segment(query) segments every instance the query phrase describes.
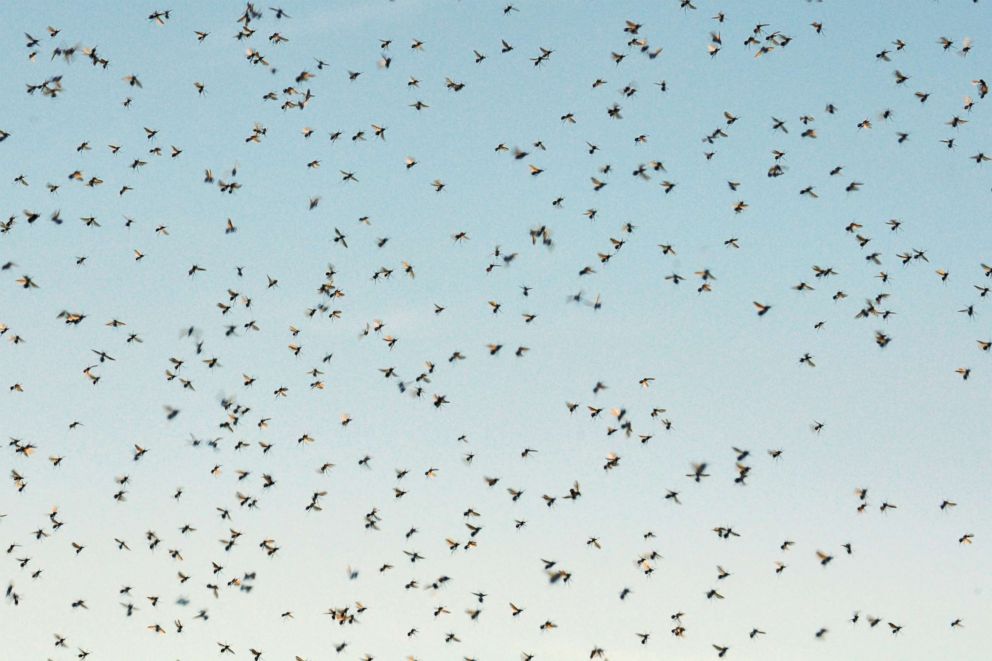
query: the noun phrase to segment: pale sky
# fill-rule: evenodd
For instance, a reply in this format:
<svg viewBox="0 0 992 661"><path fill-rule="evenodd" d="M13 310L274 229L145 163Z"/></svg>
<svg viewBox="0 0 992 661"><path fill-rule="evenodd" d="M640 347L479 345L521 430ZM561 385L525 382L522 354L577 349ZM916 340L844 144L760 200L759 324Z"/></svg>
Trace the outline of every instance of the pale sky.
<svg viewBox="0 0 992 661"><path fill-rule="evenodd" d="M9 589L0 609L0 659L172 660L301 659L537 660L614 659L737 659L982 659L992 641L989 594L990 353L991 277L989 100L978 81L992 80L987 2L848 2L589 2L372 0L286 3L283 18L263 3L240 40L242 3L7 2L0 13L0 219L0 380L0 433L10 439L0 467L0 578ZM327 611L347 607L355 622L338 625ZM550 582L545 559L569 577ZM708 478L687 477L702 461Z"/></svg>

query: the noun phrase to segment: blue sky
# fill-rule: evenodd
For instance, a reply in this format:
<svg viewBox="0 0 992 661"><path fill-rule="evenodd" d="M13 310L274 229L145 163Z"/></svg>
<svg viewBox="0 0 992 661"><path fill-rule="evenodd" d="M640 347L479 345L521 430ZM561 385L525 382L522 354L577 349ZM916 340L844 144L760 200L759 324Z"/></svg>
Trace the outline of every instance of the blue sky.
<svg viewBox="0 0 992 661"><path fill-rule="evenodd" d="M734 659L979 659L990 642L987 560L990 356L975 341L992 339L982 263L992 264L987 218L992 166L968 159L989 146L988 111L972 80L990 80L986 2L695 2L537 3L427 1L286 4L287 20L265 9L251 40L235 40L243 4L6 3L0 11L0 131L0 211L17 221L1 239L0 322L25 342L0 344L0 421L4 435L38 447L30 458L8 445L1 467L27 479L23 492L6 476L0 499L0 544L0 576L21 598L2 604L0 657L71 658L82 647L95 659L205 659L229 642L240 659L258 648L265 659L386 658L583 659L598 645L613 659L715 659L717 643ZM793 40L759 58L744 43L758 23ZM106 69L50 56L77 43L109 58ZM324 612L359 601L368 606L354 626L336 626ZM607 434L613 407L626 409L635 435ZM305 109L280 110L289 86L314 94ZM231 433L220 400L231 397L248 410ZM469 541L467 523L483 526L474 549L450 552L444 538ZM660 55L651 60L629 44L627 19ZM54 99L24 91L58 74L64 90ZM549 585L541 557L573 573L568 585ZM734 447L750 450L747 486L737 485ZM230 196L203 182L205 170L243 186ZM410 395L427 360L436 364L421 400ZM854 318L878 294L890 317ZM330 263L343 298L318 295ZM174 356L194 391L164 377ZM650 578L635 563L652 549L661 555ZM554 246L531 245L530 231L549 227ZM670 614L684 611L685 638L672 637ZM646 181L630 173L653 160L665 164ZM704 460L711 476L697 484L684 475ZM93 188L68 178L75 169L105 182ZM304 511L314 491L326 491L321 512ZM225 584L255 571L250 593ZM233 527L243 534L229 553L219 543ZM76 327L57 318L62 309L87 315ZM238 507L237 491L258 498L256 510ZM374 507L382 518L379 532L362 525ZM711 530L731 525L742 537L723 540ZM247 47L264 54L268 67L247 62ZM305 313L321 301L341 317ZM868 508L858 515L858 487L868 488ZM246 142L257 122L267 131L259 143ZM721 50L709 56L710 32L720 32ZM271 558L258 545L268 538L281 549ZM423 589L442 574L452 579L440 590ZM25 274L40 286L26 291L14 282ZM150 529L163 541L153 552L144 539ZM170 8L164 26L145 17ZM713 291L696 292L708 268ZM126 502L112 498L127 474ZM215 450L189 439L221 438ZM562 499L577 479L582 497ZM926 253L903 266L898 253ZM326 388L310 389L316 366ZM81 372L96 363L97 386ZM773 305L760 318L751 301ZM816 279L813 265L838 273ZM504 487L526 491L514 503ZM835 556L821 567L816 550ZM412 565L403 550L426 556Z"/></svg>

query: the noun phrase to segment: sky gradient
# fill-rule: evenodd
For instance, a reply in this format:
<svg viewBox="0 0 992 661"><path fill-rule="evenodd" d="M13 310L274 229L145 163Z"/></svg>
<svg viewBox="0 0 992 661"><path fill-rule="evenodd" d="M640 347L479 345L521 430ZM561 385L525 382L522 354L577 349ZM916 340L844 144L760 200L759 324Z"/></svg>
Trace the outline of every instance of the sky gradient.
<svg viewBox="0 0 992 661"><path fill-rule="evenodd" d="M580 659L601 647L608 659L712 659L724 645L727 659L982 659L992 643L989 592L990 351L988 278L992 165L968 158L991 148L988 103L972 80L992 80L986 2L695 2L516 2L378 1L285 4L286 19L260 4L252 38L237 40L244 3L3 3L0 21L0 217L16 220L0 237L0 361L0 432L12 442L0 456L0 551L0 577L19 597L0 603L0 658L174 659L250 658L359 659ZM760 57L744 43L757 25L792 39ZM365 605L355 624L337 625L326 610ZM281 109L289 86L313 94L305 108ZM747 485L736 484L736 447L749 450ZM549 582L542 558L571 573L567 584ZM206 171L242 187L230 195L203 181ZM56 98L24 91L62 75ZM248 408L229 430L223 400ZM330 264L341 298L320 295ZM80 48L95 46L108 65L93 67ZM652 550L661 555L646 576L637 559ZM707 462L710 478L691 480L692 463ZM227 583L254 571L250 592ZM880 293L874 308L892 315L855 316ZM77 326L64 323L62 310L87 315ZM683 612L684 637L672 636L676 612ZM80 45L71 63L51 52ZM268 66L248 62L248 48L263 53ZM239 507L238 492L257 499L257 508ZM741 537L719 538L716 527L732 527ZM651 59L631 39L662 51ZM530 237L545 226L552 246ZM305 510L317 490L322 511ZM169 8L164 25L146 18ZM564 499L576 480L582 496ZM364 525L375 509L379 531Z"/></svg>

